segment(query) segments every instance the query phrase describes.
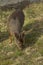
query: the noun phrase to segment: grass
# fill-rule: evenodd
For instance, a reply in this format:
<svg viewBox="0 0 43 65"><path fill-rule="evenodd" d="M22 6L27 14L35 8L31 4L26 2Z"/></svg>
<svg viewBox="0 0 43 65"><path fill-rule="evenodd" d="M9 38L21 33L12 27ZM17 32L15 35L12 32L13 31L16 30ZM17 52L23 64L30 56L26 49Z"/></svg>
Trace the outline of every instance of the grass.
<svg viewBox="0 0 43 65"><path fill-rule="evenodd" d="M7 31L7 23L6 25L7 22L6 21L8 17L14 10L14 9L9 11L9 9L6 13L6 11L1 11L0 9L0 65L43 65L43 3L32 3L34 4L30 4L29 7L25 8L24 11L25 17L25 21L23 29L25 30L25 44L24 42L25 47L23 51L19 50L16 45L15 46L14 39L10 45L10 41L9 43L10 39L9 41L9 35Z"/></svg>

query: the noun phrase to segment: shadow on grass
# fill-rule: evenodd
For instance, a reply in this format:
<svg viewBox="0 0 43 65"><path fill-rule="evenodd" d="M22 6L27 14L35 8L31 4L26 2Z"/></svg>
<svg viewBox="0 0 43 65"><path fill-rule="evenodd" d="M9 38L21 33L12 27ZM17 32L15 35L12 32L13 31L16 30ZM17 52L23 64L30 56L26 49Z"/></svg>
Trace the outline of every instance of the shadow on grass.
<svg viewBox="0 0 43 65"><path fill-rule="evenodd" d="M1 42L9 38L9 33L7 32L0 32L0 42Z"/></svg>
<svg viewBox="0 0 43 65"><path fill-rule="evenodd" d="M43 35L43 21L41 21L35 20L35 22L30 24L26 24L28 25L24 26L25 34L26 32L25 37L25 44L24 42L25 48L29 46L31 46L36 43L40 36Z"/></svg>

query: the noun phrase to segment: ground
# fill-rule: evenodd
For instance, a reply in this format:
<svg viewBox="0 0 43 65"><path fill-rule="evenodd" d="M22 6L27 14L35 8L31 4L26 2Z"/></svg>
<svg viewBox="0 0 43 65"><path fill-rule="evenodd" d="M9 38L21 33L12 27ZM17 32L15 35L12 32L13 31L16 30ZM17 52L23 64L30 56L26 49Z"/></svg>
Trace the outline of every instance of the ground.
<svg viewBox="0 0 43 65"><path fill-rule="evenodd" d="M14 9L13 10L3 11L0 10L0 65L43 65L43 3L33 3L35 4L30 4L29 7L28 7L23 10L25 15L25 22L23 28L24 31L25 29L25 39L24 43L25 47L23 50L19 50L15 44L14 41L15 43L14 39L11 44L10 42L9 35L7 31L7 23L6 25L7 22L6 21L8 17L11 13L12 11L13 13Z"/></svg>

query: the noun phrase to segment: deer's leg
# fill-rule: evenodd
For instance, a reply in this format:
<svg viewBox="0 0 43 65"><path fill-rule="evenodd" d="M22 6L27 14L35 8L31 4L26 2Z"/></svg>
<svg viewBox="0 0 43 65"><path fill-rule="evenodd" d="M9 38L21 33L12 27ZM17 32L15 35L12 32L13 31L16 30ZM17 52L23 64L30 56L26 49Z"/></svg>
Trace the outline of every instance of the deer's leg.
<svg viewBox="0 0 43 65"><path fill-rule="evenodd" d="M12 40L12 34L9 33L9 43L12 43L13 38Z"/></svg>
<svg viewBox="0 0 43 65"><path fill-rule="evenodd" d="M20 46L23 50L24 46L25 36L24 30L22 33L21 31L20 38L20 42L21 46Z"/></svg>

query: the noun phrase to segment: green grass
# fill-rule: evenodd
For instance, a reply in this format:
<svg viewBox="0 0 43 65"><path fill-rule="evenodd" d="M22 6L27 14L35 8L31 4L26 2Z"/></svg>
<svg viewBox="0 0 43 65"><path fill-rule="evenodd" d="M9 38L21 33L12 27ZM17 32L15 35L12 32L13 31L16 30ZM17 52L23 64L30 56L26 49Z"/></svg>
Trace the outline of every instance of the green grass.
<svg viewBox="0 0 43 65"><path fill-rule="evenodd" d="M6 21L8 17L14 10L14 9L9 11L9 9L6 13L6 11L1 11L0 9L0 65L43 65L43 3L36 3L38 4L34 3L32 4L30 4L29 7L24 9L25 19L25 21L23 29L25 30L25 44L24 42L25 47L23 51L19 50L15 44L15 43L14 39L10 45L10 41L9 43L10 39L9 41L9 35L7 31L7 23L6 25L7 22Z"/></svg>

